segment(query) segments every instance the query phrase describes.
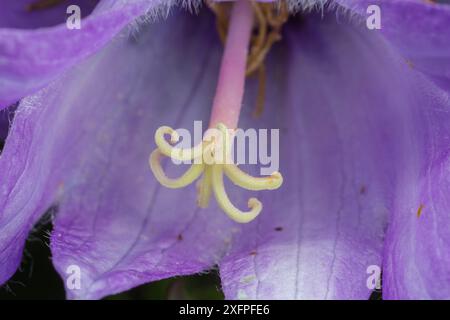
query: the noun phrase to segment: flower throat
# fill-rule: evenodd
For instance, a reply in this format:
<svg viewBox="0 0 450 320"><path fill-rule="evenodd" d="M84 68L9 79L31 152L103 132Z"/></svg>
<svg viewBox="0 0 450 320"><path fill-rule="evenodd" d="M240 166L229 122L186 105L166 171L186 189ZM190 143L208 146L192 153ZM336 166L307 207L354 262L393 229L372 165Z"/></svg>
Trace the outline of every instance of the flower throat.
<svg viewBox="0 0 450 320"><path fill-rule="evenodd" d="M233 205L225 190L223 176L225 175L238 187L253 191L278 189L284 180L279 172L273 172L270 176L254 177L242 171L230 158L232 146L231 142L234 132L237 127L244 93L246 77L254 74L258 74L258 93L254 115L259 116L263 110L266 76L264 60L273 44L281 39L280 31L282 26L289 18L285 2L276 5L269 3L258 3L246 0L238 0L232 3L220 3L206 2L217 18L217 29L224 46L224 50L209 125L201 143L192 148L182 149L174 145L180 141L176 130L166 126L160 127L155 134L156 149L151 153L149 161L150 167L156 179L164 186L170 188L181 188L189 185L198 179L197 190L197 204L204 209L208 206L210 198L213 194L220 208L233 220L240 223L246 223L255 219L263 209L262 203L257 198L249 198L248 203L249 211L242 211ZM181 177L174 179L167 177L161 165L162 155L180 162L191 163L190 167ZM170 136L170 141L166 140L165 135Z"/></svg>
<svg viewBox="0 0 450 320"><path fill-rule="evenodd" d="M262 115L265 99L266 77L266 70L264 62L267 55L274 44L282 39L281 34L282 26L287 22L289 15L286 2L281 0L279 3L260 3L253 1L249 1L254 12L256 28L256 32L251 35L249 54L247 58L246 76L249 77L256 75L258 78L258 92L256 101L256 105L253 114L256 118ZM225 3L215 2L208 0L206 4L216 16L216 26L218 34L222 43L225 44L229 27L229 21L232 3Z"/></svg>

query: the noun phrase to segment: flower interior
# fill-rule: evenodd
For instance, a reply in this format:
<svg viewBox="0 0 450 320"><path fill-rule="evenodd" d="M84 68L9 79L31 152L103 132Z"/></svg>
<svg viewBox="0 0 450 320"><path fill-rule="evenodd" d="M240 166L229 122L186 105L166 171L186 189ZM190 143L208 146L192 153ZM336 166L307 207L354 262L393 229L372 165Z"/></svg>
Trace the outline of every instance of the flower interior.
<svg viewBox="0 0 450 320"><path fill-rule="evenodd" d="M260 83L254 116L259 116L263 110L266 72L265 74L264 60L272 45L281 39L280 33L282 26L288 19L288 12L284 2L279 5L242 0L231 3L207 3L217 18L217 29L224 46L224 50L208 129L203 138L202 142L193 148L183 149L173 146L180 140L176 130L166 126L160 127L155 134L157 149L152 152L149 159L150 167L156 179L164 186L170 188L184 188L199 179L197 187L198 196L197 201L199 207L206 208L212 193L223 211L233 220L240 223L246 223L252 221L261 213L263 205L257 198L248 199L248 211L243 211L234 206L226 192L223 179L224 174L238 187L253 191L278 189L284 181L279 171L265 177L253 177L244 172L230 160L232 132L237 128L245 89L246 77L256 74ZM181 177L174 179L167 177L161 165L162 156L183 162L192 162L191 166ZM170 141L166 140L165 135L170 135Z"/></svg>

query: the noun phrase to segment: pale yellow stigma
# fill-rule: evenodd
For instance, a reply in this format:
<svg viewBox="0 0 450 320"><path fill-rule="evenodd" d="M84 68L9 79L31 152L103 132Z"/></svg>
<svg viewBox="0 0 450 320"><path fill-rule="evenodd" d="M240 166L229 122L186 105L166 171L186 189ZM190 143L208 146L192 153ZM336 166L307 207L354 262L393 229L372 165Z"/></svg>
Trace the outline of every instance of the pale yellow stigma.
<svg viewBox="0 0 450 320"><path fill-rule="evenodd" d="M273 190L279 188L284 180L278 171L267 177L253 177L244 172L230 160L231 136L228 129L222 123L217 126L220 136L205 136L202 142L194 148L186 149L178 148L174 146L179 140L179 136L172 128L164 126L159 128L154 135L157 149L152 152L149 159L150 167L156 179L164 186L170 188L182 188L192 183L201 176L197 186L198 197L197 201L198 207L207 208L212 192L220 207L230 218L239 223L246 223L251 221L259 215L263 207L261 202L255 198L249 198L248 203L249 211L241 211L232 204L225 190L223 178L224 173L235 185L245 189L257 191L262 190ZM191 162L191 166L181 177L174 179L167 177L161 165L161 159L162 155L178 161ZM170 140L166 142L165 135L170 135Z"/></svg>

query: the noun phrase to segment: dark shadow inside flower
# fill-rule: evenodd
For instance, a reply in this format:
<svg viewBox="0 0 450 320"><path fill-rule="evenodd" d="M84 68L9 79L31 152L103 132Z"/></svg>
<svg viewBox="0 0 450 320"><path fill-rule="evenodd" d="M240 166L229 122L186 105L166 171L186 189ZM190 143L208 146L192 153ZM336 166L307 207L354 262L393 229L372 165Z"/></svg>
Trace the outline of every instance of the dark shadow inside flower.
<svg viewBox="0 0 450 320"><path fill-rule="evenodd" d="M73 5L77 5L81 11L81 17L84 18L88 16L94 9L98 3L98 0L73 0L69 1L65 0L17 0L13 1L6 1L1 5L2 7L0 13L0 28L33 29L54 26L65 22L68 16L67 11L68 6Z"/></svg>

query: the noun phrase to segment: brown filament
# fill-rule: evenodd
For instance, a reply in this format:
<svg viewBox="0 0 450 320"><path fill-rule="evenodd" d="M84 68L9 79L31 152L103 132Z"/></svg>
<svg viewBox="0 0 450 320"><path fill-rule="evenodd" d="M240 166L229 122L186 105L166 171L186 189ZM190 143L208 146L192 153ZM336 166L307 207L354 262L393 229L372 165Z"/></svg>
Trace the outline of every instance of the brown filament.
<svg viewBox="0 0 450 320"><path fill-rule="evenodd" d="M258 94L257 96L255 110L254 108L253 115L254 117L259 118L262 114L264 110L265 93L266 87L266 75L265 66L266 65L262 64L261 65L258 69Z"/></svg>

